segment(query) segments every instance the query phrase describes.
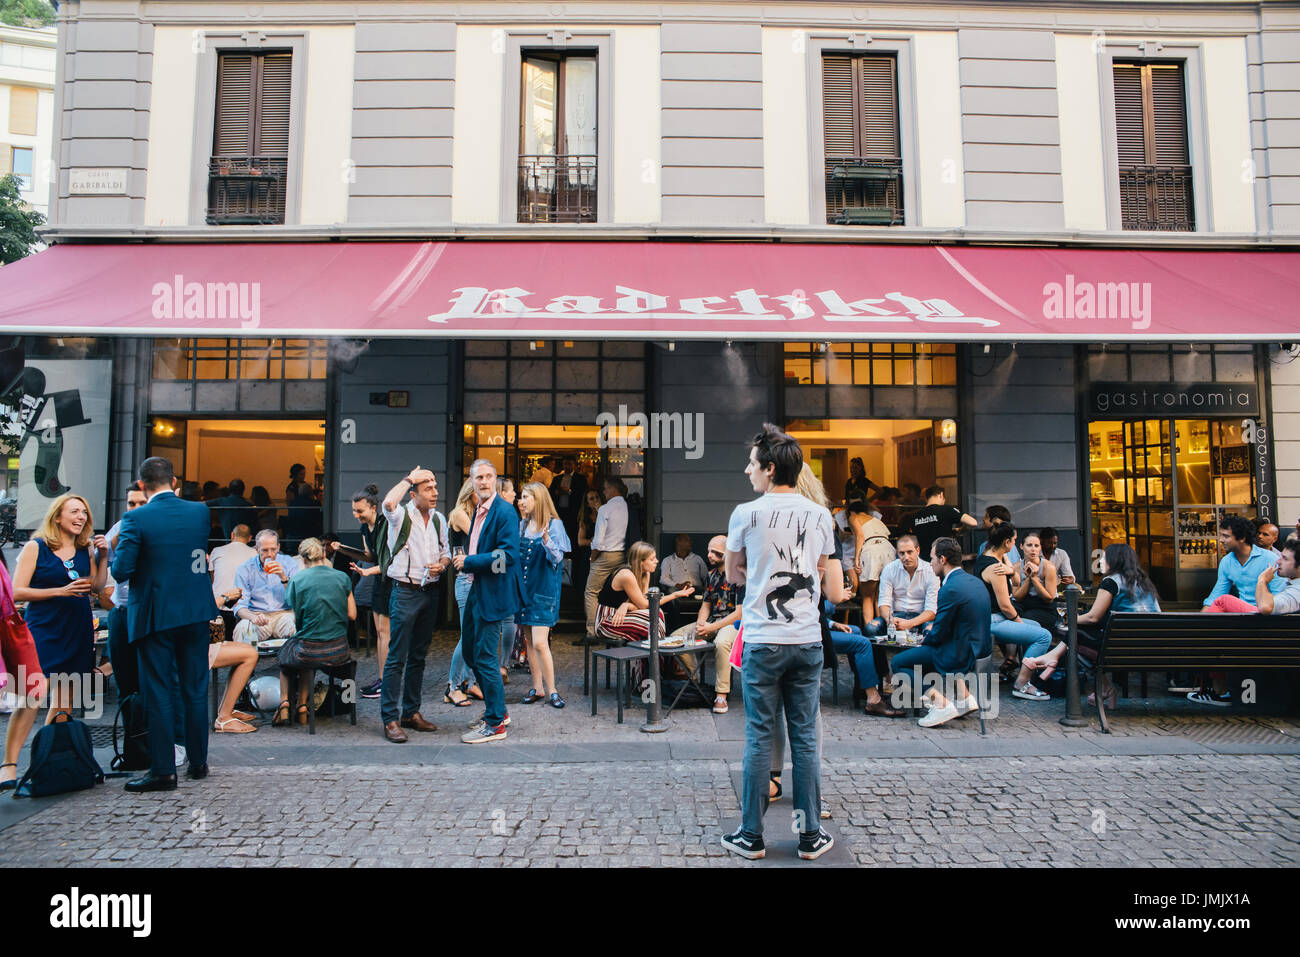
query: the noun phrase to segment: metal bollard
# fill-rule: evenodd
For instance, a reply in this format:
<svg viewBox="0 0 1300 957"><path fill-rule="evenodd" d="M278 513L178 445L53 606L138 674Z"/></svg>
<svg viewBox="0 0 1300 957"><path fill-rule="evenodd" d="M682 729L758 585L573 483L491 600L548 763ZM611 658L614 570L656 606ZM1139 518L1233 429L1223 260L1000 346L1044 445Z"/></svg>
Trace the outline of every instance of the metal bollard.
<svg viewBox="0 0 1300 957"><path fill-rule="evenodd" d="M647 590L649 621L649 675L651 698L647 706L647 719L640 729L644 733L659 733L668 730L668 723L661 718L661 697L662 693L658 652L659 640L659 611L661 592L656 586Z"/></svg>
<svg viewBox="0 0 1300 957"><path fill-rule="evenodd" d="M1068 639L1066 683L1066 714L1058 720L1064 727L1086 727L1090 724L1083 715L1081 707L1078 668L1078 602L1083 590L1079 585L1073 583L1065 588L1068 632Z"/></svg>

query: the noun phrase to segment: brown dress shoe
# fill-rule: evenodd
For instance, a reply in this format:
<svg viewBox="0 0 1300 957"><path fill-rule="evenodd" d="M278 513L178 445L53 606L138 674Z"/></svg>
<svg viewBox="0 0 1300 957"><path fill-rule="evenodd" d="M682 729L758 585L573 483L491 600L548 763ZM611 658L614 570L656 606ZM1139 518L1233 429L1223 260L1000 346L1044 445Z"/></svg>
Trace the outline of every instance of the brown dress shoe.
<svg viewBox="0 0 1300 957"><path fill-rule="evenodd" d="M407 742L408 738L397 722L389 722L384 725L384 734L387 740L394 743L403 743Z"/></svg>
<svg viewBox="0 0 1300 957"><path fill-rule="evenodd" d="M896 718L905 716L906 711L890 707L882 697L880 700L873 704L868 703L864 709L864 714Z"/></svg>
<svg viewBox="0 0 1300 957"><path fill-rule="evenodd" d="M401 727L415 730L421 732L437 732L437 726L423 718L419 712L415 712L410 716L400 721Z"/></svg>

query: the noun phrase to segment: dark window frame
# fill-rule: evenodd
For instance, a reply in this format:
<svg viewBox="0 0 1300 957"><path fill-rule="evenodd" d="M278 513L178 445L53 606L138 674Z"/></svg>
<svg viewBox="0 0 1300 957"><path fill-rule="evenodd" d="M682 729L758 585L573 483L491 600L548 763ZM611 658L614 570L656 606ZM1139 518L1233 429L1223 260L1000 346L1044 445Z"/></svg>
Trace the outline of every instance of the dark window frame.
<svg viewBox="0 0 1300 957"><path fill-rule="evenodd" d="M825 222L831 224L904 225L906 217L904 150L900 58L899 51L874 52L822 50L818 59L822 139L818 146L824 169ZM849 64L848 90L851 130L832 130L828 114L828 65L829 61L843 61ZM889 91L877 91L875 96L888 95L893 115L888 118L865 110L870 78L864 66L868 63L889 63ZM828 138L835 135L852 137L850 152L832 153ZM887 153L871 148L870 140L892 138L892 149ZM873 120L893 120L881 123L882 129L871 129Z"/></svg>

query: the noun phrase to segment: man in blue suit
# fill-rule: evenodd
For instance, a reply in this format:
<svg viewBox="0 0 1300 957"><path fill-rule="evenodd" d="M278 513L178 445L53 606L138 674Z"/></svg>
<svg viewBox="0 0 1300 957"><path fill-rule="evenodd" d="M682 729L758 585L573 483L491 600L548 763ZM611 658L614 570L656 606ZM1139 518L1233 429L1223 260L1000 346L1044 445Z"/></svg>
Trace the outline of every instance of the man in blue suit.
<svg viewBox="0 0 1300 957"><path fill-rule="evenodd" d="M149 774L126 782L126 791L135 793L176 789L176 765L173 741L176 724L173 701L179 691L189 766L188 776L197 780L207 776L207 702L209 622L218 615L207 573L206 552L211 516L206 505L177 498L173 468L167 459L152 456L141 465L138 485L148 498L147 504L127 512L123 519L111 571L116 582L128 582L127 626L129 642L138 651L141 689L147 712L152 761Z"/></svg>
<svg viewBox="0 0 1300 957"><path fill-rule="evenodd" d="M519 517L513 508L496 494L497 476L493 463L480 459L471 464L471 475L478 503L473 520L467 554L452 557L456 568L472 575L471 589L464 610L462 634L462 652L475 674L484 695L485 712L482 721L461 736L464 743L481 743L505 738L508 719L498 656L504 622L512 617L522 605L522 591L519 575Z"/></svg>
<svg viewBox="0 0 1300 957"><path fill-rule="evenodd" d="M909 648L894 656L890 669L897 675L908 677L907 669L920 666L922 670L943 675L965 675L972 671L977 660L991 653L991 603L987 588L982 581L961 569L962 551L955 538L939 538L932 546L931 566L942 583L939 591L936 617L930 632L919 647ZM923 727L933 727L976 710L979 705L961 678L955 681L955 702L950 702L936 685L930 699L930 711L917 722Z"/></svg>

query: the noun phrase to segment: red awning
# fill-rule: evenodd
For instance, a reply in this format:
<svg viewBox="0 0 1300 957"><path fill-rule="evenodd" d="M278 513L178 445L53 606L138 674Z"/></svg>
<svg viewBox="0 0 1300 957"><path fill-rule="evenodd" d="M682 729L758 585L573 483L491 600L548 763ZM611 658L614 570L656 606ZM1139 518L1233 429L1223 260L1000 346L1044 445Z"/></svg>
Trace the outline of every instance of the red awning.
<svg viewBox="0 0 1300 957"><path fill-rule="evenodd" d="M232 336L387 336L826 340L876 339L895 340L1230 341L1300 339L1300 252L1212 251L639 241L460 241L445 242L371 242L60 245L0 269L0 328L26 334Z"/></svg>

